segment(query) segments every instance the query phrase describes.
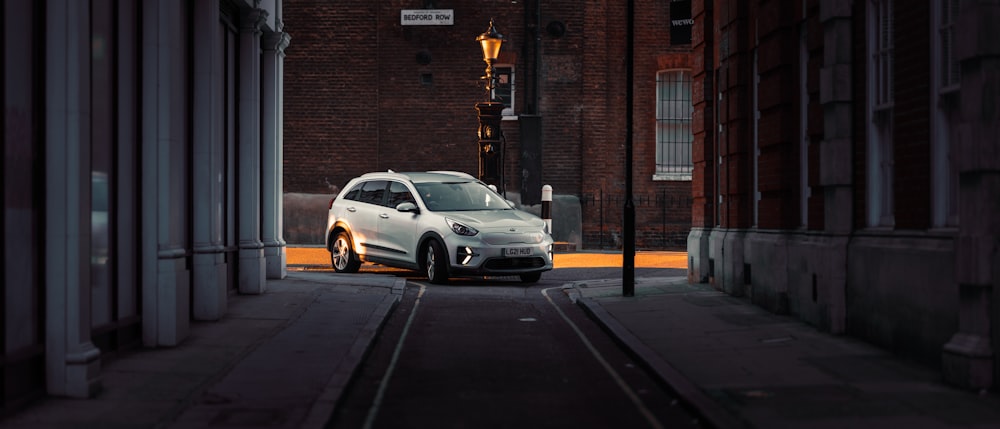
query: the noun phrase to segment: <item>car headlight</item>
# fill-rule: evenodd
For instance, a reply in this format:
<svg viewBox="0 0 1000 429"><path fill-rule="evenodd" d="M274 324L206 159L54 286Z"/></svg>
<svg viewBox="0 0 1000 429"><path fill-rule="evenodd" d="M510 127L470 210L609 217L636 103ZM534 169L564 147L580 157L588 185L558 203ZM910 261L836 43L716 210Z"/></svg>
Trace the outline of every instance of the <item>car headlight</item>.
<svg viewBox="0 0 1000 429"><path fill-rule="evenodd" d="M445 218L448 225L456 234L464 236L473 236L477 235L479 231L474 228L465 225L459 222L453 220L449 218Z"/></svg>

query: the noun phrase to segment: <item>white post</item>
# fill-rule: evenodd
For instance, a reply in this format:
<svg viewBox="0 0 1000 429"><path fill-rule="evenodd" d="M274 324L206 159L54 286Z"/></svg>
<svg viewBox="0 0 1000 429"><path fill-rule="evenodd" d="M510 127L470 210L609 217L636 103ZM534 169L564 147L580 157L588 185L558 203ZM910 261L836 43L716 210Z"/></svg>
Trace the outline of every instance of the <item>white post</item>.
<svg viewBox="0 0 1000 429"><path fill-rule="evenodd" d="M553 233L552 226L551 204L552 202L552 188L549 184L542 187L541 200L542 207L541 212L542 216L541 216L546 223L548 231L550 235Z"/></svg>

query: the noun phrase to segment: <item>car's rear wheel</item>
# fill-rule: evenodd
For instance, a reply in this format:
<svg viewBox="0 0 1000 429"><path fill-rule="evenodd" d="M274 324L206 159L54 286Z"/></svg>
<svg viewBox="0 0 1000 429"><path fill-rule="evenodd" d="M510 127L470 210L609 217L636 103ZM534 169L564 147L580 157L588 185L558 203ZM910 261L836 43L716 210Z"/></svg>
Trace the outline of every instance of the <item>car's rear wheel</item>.
<svg viewBox="0 0 1000 429"><path fill-rule="evenodd" d="M520 278L523 283L534 283L540 280L541 272L535 272L529 273L520 274Z"/></svg>
<svg viewBox="0 0 1000 429"><path fill-rule="evenodd" d="M436 284L445 284L448 280L448 269L447 258L439 242L435 240L431 240L425 248L425 261L424 265L427 277L430 282Z"/></svg>
<svg viewBox="0 0 1000 429"><path fill-rule="evenodd" d="M335 271L339 273L353 273L359 270L361 263L357 256L352 249L351 240L347 232L341 231L337 235L330 250L331 254L331 263Z"/></svg>

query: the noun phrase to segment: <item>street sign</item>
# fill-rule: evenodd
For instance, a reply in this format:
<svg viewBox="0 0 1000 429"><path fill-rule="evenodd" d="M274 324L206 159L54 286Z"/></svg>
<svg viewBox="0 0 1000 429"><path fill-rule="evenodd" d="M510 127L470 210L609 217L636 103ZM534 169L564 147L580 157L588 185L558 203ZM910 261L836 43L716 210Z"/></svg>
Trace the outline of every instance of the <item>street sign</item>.
<svg viewBox="0 0 1000 429"><path fill-rule="evenodd" d="M400 16L401 21L401 25L454 25L454 9L403 9Z"/></svg>

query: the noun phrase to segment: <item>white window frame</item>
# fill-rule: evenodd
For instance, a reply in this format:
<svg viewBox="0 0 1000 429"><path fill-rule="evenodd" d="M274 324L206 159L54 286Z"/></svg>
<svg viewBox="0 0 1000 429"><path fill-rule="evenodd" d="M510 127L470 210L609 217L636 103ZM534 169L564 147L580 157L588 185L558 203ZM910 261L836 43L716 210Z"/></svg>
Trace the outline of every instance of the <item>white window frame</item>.
<svg viewBox="0 0 1000 429"><path fill-rule="evenodd" d="M955 27L957 19L958 0L931 0L932 20L931 24L932 44L931 77L931 127L932 227L937 228L952 228L958 226L958 177L952 156L952 149L955 143L958 121L960 78L959 64L954 54L955 46Z"/></svg>
<svg viewBox="0 0 1000 429"><path fill-rule="evenodd" d="M693 141L692 120L693 111L691 85L692 74L691 69L683 68L659 70L656 75L656 130L655 161L656 169L652 180L661 181L692 181L693 164L691 158ZM665 96L666 82L677 82L686 83L686 90L682 89L678 94L671 93L670 97ZM665 123L670 123L683 130L684 125L688 126L686 136L682 136L676 133L684 131L674 131L671 136L666 136ZM675 76L679 74L682 80L665 80L663 76ZM681 98L670 98L679 94ZM683 101L687 101L687 106L683 107ZM686 137L687 142L680 141Z"/></svg>
<svg viewBox="0 0 1000 429"><path fill-rule="evenodd" d="M868 59L868 102L867 171L867 215L868 225L872 227L894 227L894 196L893 190L894 162L893 133L894 93L894 0L869 0L867 4L868 28L867 47Z"/></svg>
<svg viewBox="0 0 1000 429"><path fill-rule="evenodd" d="M515 76L516 72L516 68L514 64L497 64L494 66L497 83L497 87L501 86L501 81L503 78L503 74L509 76L510 94L509 103L501 99L499 93L499 89L495 88L494 90L495 100L502 101L506 104L502 112L503 117L511 117L515 116L516 98L516 81ZM509 69L509 73L503 73L502 70L506 70Z"/></svg>

